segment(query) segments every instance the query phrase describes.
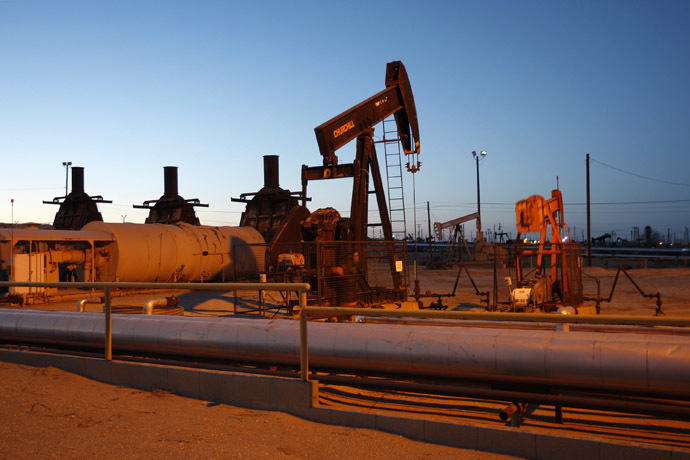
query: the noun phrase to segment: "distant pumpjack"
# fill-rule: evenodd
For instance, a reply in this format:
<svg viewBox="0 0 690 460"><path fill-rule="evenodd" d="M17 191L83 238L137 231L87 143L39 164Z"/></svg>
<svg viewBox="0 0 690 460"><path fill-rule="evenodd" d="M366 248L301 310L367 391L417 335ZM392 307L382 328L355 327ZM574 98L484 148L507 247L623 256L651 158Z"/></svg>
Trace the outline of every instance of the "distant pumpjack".
<svg viewBox="0 0 690 460"><path fill-rule="evenodd" d="M178 193L177 167L173 166L164 166L164 194L157 200L150 200L144 201L143 205L133 205L134 208L145 209L150 209L149 215L145 221L146 225L155 223L166 224L187 223L193 225L200 225L200 221L196 215L194 208L195 206L208 207L208 204L201 204L199 199L184 199Z"/></svg>
<svg viewBox="0 0 690 460"><path fill-rule="evenodd" d="M103 221L102 215L98 210L97 203L112 203L112 201L103 199L100 195L91 197L84 192L84 167L72 167L72 191L65 197L57 197L50 201L43 201L44 204L58 204L60 207L54 219L53 228L60 230L78 230L88 223L94 221Z"/></svg>

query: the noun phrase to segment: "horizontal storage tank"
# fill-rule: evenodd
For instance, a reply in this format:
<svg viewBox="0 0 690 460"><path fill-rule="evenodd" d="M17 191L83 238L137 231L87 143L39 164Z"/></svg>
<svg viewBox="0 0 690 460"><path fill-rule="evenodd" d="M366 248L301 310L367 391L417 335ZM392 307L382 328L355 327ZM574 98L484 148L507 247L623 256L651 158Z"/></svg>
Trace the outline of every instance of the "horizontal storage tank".
<svg viewBox="0 0 690 460"><path fill-rule="evenodd" d="M256 229L245 227L219 227L195 226L183 223L173 225L161 224L145 224L92 222L84 226L83 230L103 233L111 235L116 244L110 246L107 253L101 254L101 264L108 265L100 269L99 281L144 282L185 282L211 280L230 280L244 278L254 278L264 270L265 258L265 244L261 235Z"/></svg>

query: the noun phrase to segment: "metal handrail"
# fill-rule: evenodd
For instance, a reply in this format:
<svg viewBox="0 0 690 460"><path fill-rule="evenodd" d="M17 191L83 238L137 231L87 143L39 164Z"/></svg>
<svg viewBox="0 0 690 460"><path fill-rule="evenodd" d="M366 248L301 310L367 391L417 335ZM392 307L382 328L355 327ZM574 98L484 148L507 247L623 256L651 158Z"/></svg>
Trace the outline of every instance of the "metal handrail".
<svg viewBox="0 0 690 460"><path fill-rule="evenodd" d="M587 324L624 325L690 327L690 317L648 317L617 315L568 315L523 313L438 311L422 310L394 310L313 306L304 308L300 312L300 373L302 381L308 381L308 345L307 322L309 316L316 315L327 315L334 316L339 315L381 317L400 317L468 320L530 322L576 323Z"/></svg>
<svg viewBox="0 0 690 460"><path fill-rule="evenodd" d="M104 289L105 329L105 360L112 361L112 322L111 289L177 289L200 290L251 290L274 291L297 291L299 300L299 308L303 311L307 305L307 294L310 289L309 283L209 283L155 283L133 282L34 282L0 281L0 287L38 287L59 288Z"/></svg>

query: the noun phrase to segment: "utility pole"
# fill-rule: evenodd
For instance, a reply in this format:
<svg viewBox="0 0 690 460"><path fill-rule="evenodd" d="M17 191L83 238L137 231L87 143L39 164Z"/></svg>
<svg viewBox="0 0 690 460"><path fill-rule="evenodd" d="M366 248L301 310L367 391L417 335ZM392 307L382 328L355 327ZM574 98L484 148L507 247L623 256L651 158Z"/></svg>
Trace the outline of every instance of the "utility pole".
<svg viewBox="0 0 690 460"><path fill-rule="evenodd" d="M591 233L590 194L590 157L589 152L586 156L586 199L587 203L586 207L587 221L587 236L586 249L587 263L590 268L592 266L591 257Z"/></svg>
<svg viewBox="0 0 690 460"><path fill-rule="evenodd" d="M427 203L427 209L428 223L429 245L429 258L427 262L427 266L430 267L432 263L433 249L433 240L431 230L430 208L430 204L428 200Z"/></svg>

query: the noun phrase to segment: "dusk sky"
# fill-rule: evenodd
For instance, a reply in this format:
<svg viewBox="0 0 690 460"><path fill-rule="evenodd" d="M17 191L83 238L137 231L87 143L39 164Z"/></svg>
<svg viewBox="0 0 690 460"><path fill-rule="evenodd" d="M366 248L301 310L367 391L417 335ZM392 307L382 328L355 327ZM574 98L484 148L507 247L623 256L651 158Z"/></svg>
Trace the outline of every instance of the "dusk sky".
<svg viewBox="0 0 690 460"><path fill-rule="evenodd" d="M65 161L85 168L85 192L114 202L98 205L106 222L143 222L148 212L131 206L163 195L163 166L178 166L180 196L210 204L196 212L205 225L237 225L244 205L229 201L242 193L258 191L263 184L263 155L280 155L280 186L294 191L301 190L300 166L322 164L313 128L385 88L386 62L402 60L409 75L419 118L422 167L414 179L418 226L427 234L426 202L430 203L432 221L445 221L476 211L476 171L472 150L489 152L480 165L483 227L515 233L514 202L535 194L549 197L558 182L565 201L565 220L578 240L586 227L585 154L591 154L592 236L613 232L628 239L632 228L649 225L665 237L668 231L680 242L690 217L690 1L577 1L395 2L71 1L0 0L0 149L3 164L0 188L0 221L51 223L58 208L41 202L65 194ZM351 180L310 183L310 210L331 206L348 215ZM413 177L405 175L408 233L413 233ZM354 160L353 144L337 152L342 163Z"/></svg>

